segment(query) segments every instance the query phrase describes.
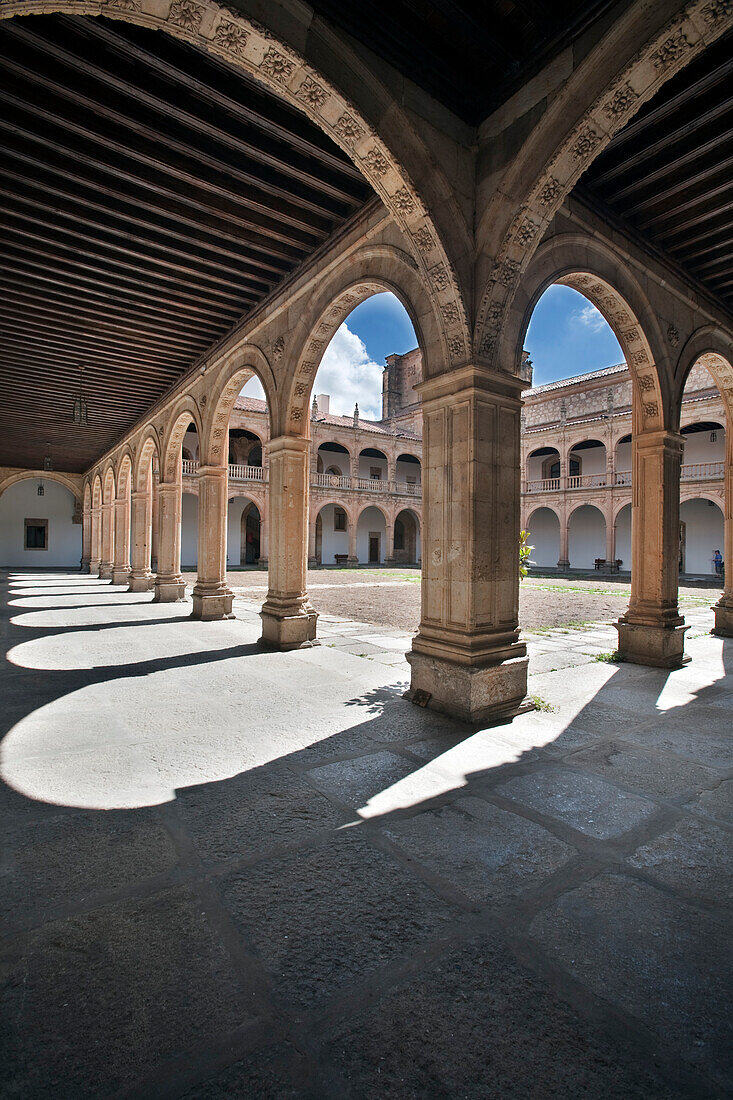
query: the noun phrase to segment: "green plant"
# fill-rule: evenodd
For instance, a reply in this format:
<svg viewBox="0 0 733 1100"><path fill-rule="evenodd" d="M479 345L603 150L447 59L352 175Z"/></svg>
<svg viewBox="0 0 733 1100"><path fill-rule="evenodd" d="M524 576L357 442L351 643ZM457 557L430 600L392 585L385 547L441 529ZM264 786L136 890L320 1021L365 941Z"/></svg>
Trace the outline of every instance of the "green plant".
<svg viewBox="0 0 733 1100"><path fill-rule="evenodd" d="M593 659L597 662L612 663L620 663L622 659L618 651L609 651L596 654Z"/></svg>
<svg viewBox="0 0 733 1100"><path fill-rule="evenodd" d="M519 540L519 570L521 578L526 578L528 574L528 566L534 564L531 560L531 553L535 547L528 544L529 531L525 530L521 530Z"/></svg>
<svg viewBox="0 0 733 1100"><path fill-rule="evenodd" d="M532 700L537 711L553 713L558 709L556 707L538 695L533 695Z"/></svg>

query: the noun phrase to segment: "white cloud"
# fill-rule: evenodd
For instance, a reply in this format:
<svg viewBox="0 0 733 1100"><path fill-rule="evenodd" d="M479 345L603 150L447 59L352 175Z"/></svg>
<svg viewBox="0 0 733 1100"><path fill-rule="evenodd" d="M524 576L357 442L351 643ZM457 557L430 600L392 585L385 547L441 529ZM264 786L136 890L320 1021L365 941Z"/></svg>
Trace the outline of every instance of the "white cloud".
<svg viewBox="0 0 733 1100"><path fill-rule="evenodd" d="M607 323L602 315L594 305L590 302L574 314L574 319L578 321L592 332L599 332L604 329Z"/></svg>
<svg viewBox="0 0 733 1100"><path fill-rule="evenodd" d="M242 395L256 399L265 400L265 393L262 384L257 376L253 375L248 381L240 392Z"/></svg>
<svg viewBox="0 0 733 1100"><path fill-rule="evenodd" d="M342 323L326 349L317 373L312 394L330 394L330 413L349 416L353 413L355 403L359 404L360 414L367 419L381 419L382 367L370 358L363 340L349 329L346 323Z"/></svg>

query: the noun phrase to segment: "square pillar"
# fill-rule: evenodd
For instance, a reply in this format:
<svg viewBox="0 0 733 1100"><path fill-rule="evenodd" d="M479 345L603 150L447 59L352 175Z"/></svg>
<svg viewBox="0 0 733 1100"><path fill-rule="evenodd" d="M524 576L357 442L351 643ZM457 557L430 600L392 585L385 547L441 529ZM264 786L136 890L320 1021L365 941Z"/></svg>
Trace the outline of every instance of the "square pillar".
<svg viewBox="0 0 733 1100"><path fill-rule="evenodd" d="M131 494L131 567L128 590L132 592L148 592L153 586L154 578L150 568L151 552L152 492L133 490Z"/></svg>
<svg viewBox="0 0 733 1100"><path fill-rule="evenodd" d="M182 602L185 597L185 585L180 569L181 541L181 497L182 489L180 480L172 483L158 483L158 570L155 581L153 602Z"/></svg>
<svg viewBox="0 0 733 1100"><path fill-rule="evenodd" d="M635 434L632 444L632 551L631 592L629 608L616 625L619 636L619 654L627 661L649 666L672 668L681 667L689 658L684 657L684 635L686 628L678 608L679 559L679 500L680 472L683 438L677 433L661 430Z"/></svg>
<svg viewBox="0 0 733 1100"><path fill-rule="evenodd" d="M129 558L130 546L130 513L128 497L115 499L114 510L115 534L115 542L114 559L112 573L112 583L116 585L128 584L130 573L130 562Z"/></svg>
<svg viewBox="0 0 733 1100"><path fill-rule="evenodd" d="M733 423L729 416L726 425L726 452L724 478L724 544L722 549L724 562L725 580L723 593L714 607L715 619L714 634L724 637L733 637Z"/></svg>
<svg viewBox="0 0 733 1100"><path fill-rule="evenodd" d="M86 574L90 574L91 548L91 510L85 507L82 517L82 553L80 565L80 572Z"/></svg>
<svg viewBox="0 0 733 1100"><path fill-rule="evenodd" d="M270 534L268 595L260 612L263 626L261 644L284 651L315 644L317 615L309 603L306 588L306 574L308 543L309 474L309 441L301 437L280 436L270 441L269 522Z"/></svg>
<svg viewBox="0 0 733 1100"><path fill-rule="evenodd" d="M469 366L420 384L423 403L423 522L422 619L408 659L412 669L408 699L473 723L490 723L505 720L532 706L527 699L527 648L519 638L520 425L521 392L529 384L517 377L481 367Z"/></svg>
<svg viewBox="0 0 733 1100"><path fill-rule="evenodd" d="M349 543L347 564L351 564L358 565L357 540L357 520L354 518L349 518L348 525L348 543ZM353 506L355 512L357 506Z"/></svg>
<svg viewBox="0 0 733 1100"><path fill-rule="evenodd" d="M198 571L197 582L193 590L193 605L192 618L204 620L234 619L232 611L233 594L226 584L226 557L228 502L228 466L199 466L198 473L199 507L198 534Z"/></svg>
<svg viewBox="0 0 733 1100"><path fill-rule="evenodd" d="M98 575L99 571L101 556L101 508L98 506L91 509L90 518L91 548L91 554L89 566L89 570L90 574Z"/></svg>
<svg viewBox="0 0 733 1100"><path fill-rule="evenodd" d="M100 515L101 543L101 557L99 567L99 579L111 579L112 575L114 551L114 503L110 502L101 504Z"/></svg>

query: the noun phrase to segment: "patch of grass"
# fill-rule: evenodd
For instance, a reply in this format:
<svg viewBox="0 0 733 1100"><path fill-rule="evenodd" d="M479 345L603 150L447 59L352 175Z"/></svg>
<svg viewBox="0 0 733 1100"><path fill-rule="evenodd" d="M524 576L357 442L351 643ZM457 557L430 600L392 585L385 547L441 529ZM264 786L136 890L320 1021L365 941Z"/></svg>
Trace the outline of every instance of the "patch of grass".
<svg viewBox="0 0 733 1100"><path fill-rule="evenodd" d="M524 628L524 633L545 635L554 633L563 634L567 634L577 630L582 630L594 625L594 621L571 620L567 622L551 626L540 626L529 628Z"/></svg>
<svg viewBox="0 0 733 1100"><path fill-rule="evenodd" d="M599 653L594 655L593 661L607 663L622 663L623 659L617 650Z"/></svg>
<svg viewBox="0 0 733 1100"><path fill-rule="evenodd" d="M557 711L557 707L556 707L540 696L533 694L532 699L536 710L543 712L553 713Z"/></svg>

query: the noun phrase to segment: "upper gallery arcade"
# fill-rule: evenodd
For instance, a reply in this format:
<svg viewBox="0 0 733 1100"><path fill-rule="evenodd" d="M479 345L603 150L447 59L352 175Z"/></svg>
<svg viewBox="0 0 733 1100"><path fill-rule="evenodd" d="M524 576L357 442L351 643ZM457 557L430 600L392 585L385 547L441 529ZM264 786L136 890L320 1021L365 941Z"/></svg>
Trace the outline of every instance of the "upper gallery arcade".
<svg viewBox="0 0 733 1100"><path fill-rule="evenodd" d="M411 652L412 697L469 720L492 721L516 714L526 701L527 656L518 625L524 339L533 307L555 281L577 288L602 312L620 342L630 375L631 585L629 608L618 623L620 652L627 660L673 667L684 661L684 622L677 607L682 396L690 372L701 364L715 380L724 412L724 558L732 562L733 216L725 200L731 52L731 0L518 4L454 5L416 23L408 3L260 5L239 0L229 7L194 0L1 0L3 199L1 482L39 476L50 457L52 479L74 486L83 507L84 561L102 574L162 601L182 599L181 538L184 439L195 428L199 523L193 616L216 619L233 613L226 575L231 418L239 393L254 374L264 387L269 419L267 525L268 594L262 608L263 644L282 649L313 643L318 620L305 588L309 541L313 383L325 349L341 322L368 296L389 289L403 302L414 327L422 360L422 614ZM717 632L733 634L733 570L715 611Z"/></svg>

